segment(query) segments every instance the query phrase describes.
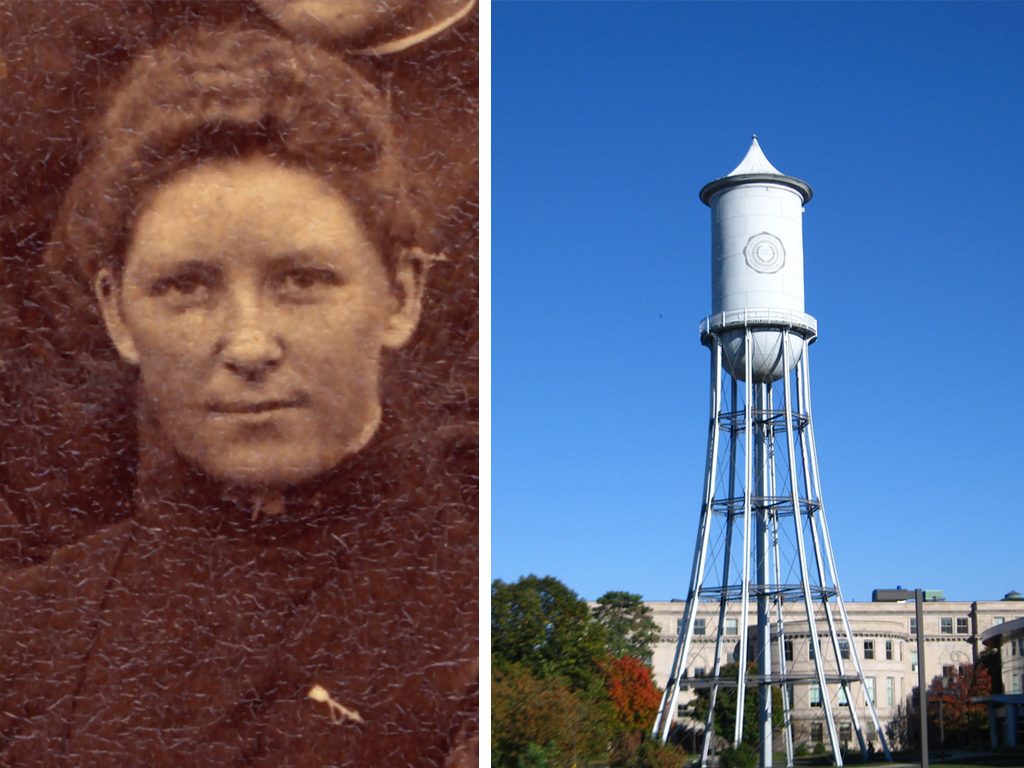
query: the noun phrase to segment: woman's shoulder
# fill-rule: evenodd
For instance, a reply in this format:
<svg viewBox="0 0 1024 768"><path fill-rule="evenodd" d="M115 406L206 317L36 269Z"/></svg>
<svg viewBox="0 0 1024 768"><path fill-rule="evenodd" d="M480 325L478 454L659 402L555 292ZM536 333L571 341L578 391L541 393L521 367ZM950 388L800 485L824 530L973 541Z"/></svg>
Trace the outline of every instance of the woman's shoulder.
<svg viewBox="0 0 1024 768"><path fill-rule="evenodd" d="M45 589L47 594L41 596L50 599L65 596L83 598L95 591L97 587L106 584L106 579L125 543L131 524L130 520L124 520L101 529L77 542L58 548L45 562L0 573L0 597L8 595L29 595ZM13 601L3 599L0 603L9 609L14 608Z"/></svg>
<svg viewBox="0 0 1024 768"><path fill-rule="evenodd" d="M119 555L127 538L130 522L123 521L105 528L76 543L57 549L46 562L0 574L0 689L7 689L7 677L15 673L19 660L30 665L46 657L57 663L71 651L78 636L88 634L87 626L103 598Z"/></svg>
<svg viewBox="0 0 1024 768"><path fill-rule="evenodd" d="M13 643L24 646L48 643L59 634L67 634L82 616L86 615L102 600L118 558L124 547L132 523L126 520L104 528L78 542L58 549L45 562L0 574L0 670L6 669L10 657L2 651Z"/></svg>
<svg viewBox="0 0 1024 768"><path fill-rule="evenodd" d="M44 563L0 574L0 745L8 735L21 730L31 721L33 730L40 733L59 730L61 702L70 701L82 663L86 658L97 618L114 568L127 539L130 523L126 521L105 528L74 544L59 549ZM45 721L53 721L53 729L47 728Z"/></svg>

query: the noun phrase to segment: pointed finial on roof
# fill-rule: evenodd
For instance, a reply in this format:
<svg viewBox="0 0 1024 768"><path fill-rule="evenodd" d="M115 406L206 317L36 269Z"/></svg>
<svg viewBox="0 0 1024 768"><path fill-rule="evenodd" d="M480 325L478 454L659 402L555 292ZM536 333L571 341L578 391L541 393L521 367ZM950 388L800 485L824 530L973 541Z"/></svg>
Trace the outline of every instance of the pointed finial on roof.
<svg viewBox="0 0 1024 768"><path fill-rule="evenodd" d="M782 173L767 159L760 147L756 132L752 137L751 145L740 164L725 176L714 180L705 185L700 192L700 200L710 206L712 196L726 189L745 184L759 182L766 182L790 187L799 193L806 204L813 195L813 191L805 181Z"/></svg>
<svg viewBox="0 0 1024 768"><path fill-rule="evenodd" d="M781 171L774 167L766 157L760 147L756 134L753 134L751 146L740 164L731 172L727 176L733 176L745 174L758 174L783 175Z"/></svg>

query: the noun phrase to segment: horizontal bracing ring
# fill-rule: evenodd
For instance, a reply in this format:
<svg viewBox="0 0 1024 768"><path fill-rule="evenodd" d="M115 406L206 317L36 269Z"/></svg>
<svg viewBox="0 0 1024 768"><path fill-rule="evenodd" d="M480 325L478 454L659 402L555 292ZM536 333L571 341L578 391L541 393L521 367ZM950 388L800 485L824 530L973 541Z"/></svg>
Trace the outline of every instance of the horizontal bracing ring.
<svg viewBox="0 0 1024 768"><path fill-rule="evenodd" d="M751 420L754 427L758 428L768 425L775 426L780 432L785 430L786 414L785 410L765 410L751 409ZM745 428L746 415L744 409L735 411L720 412L718 416L719 422L726 431L742 432ZM802 430L810 421L809 417L804 413L793 411L791 415L795 430Z"/></svg>
<svg viewBox="0 0 1024 768"><path fill-rule="evenodd" d="M764 675L746 674L747 687L756 687L762 685L805 684L814 684L820 682L816 673L795 673ZM733 678L720 678L716 680L713 676L693 677L684 677L679 680L681 685L687 685L695 689L709 688L716 684L720 687L731 688L737 687L737 680ZM837 684L859 682L860 678L854 674L839 675L835 674L825 674L825 684Z"/></svg>
<svg viewBox="0 0 1024 768"><path fill-rule="evenodd" d="M751 496L751 510L756 513L766 511L783 516L793 514L792 496ZM745 503L744 497L731 497L712 499L712 511L721 515L740 515L744 513ZM800 497L799 501L801 514L810 514L820 510L822 504L818 501Z"/></svg>
<svg viewBox="0 0 1024 768"><path fill-rule="evenodd" d="M788 597L794 602L803 602L804 593L802 584L751 584L748 588L748 595L753 597L764 596L770 597L781 596L784 603ZM733 584L724 586L703 586L699 593L701 599L712 598L719 601L724 596L727 603L735 602L739 603L742 599L742 589L740 585ZM836 597L837 591L834 587L825 587L810 585L809 589L812 596L819 600Z"/></svg>

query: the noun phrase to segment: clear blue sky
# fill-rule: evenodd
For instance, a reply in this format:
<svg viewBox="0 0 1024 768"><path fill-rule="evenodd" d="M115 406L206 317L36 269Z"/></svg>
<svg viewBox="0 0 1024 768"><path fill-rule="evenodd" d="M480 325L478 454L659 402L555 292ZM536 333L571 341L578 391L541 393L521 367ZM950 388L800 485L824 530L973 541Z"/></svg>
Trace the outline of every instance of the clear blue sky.
<svg viewBox="0 0 1024 768"><path fill-rule="evenodd" d="M898 585L944 589L948 599L998 599L1011 589L1024 591L1024 54L1024 3L727 3L499 2L492 16L492 577L511 581L527 573L553 574L588 599L619 588L653 599L685 597L698 518L706 437L708 353L699 343L697 324L710 310L710 219L696 195L703 184L730 171L742 158L755 131L767 156L782 172L808 180L816 193L804 217L807 310L819 321L819 339L811 349L814 412L824 496L845 597L869 601L872 588Z"/></svg>

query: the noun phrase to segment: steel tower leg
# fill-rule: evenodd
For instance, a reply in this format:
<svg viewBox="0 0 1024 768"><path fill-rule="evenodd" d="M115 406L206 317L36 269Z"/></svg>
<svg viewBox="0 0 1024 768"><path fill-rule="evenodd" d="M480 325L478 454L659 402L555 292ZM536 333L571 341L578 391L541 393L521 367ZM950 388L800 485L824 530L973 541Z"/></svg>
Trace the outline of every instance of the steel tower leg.
<svg viewBox="0 0 1024 768"><path fill-rule="evenodd" d="M724 624L728 601L727 596L728 573L730 561L733 526L735 517L734 513L729 513L726 522L726 538L723 569L723 583L719 607L719 629L716 634L715 652L712 671L712 682L709 694L708 711L706 715L704 735L702 750L701 765L706 766L710 747L714 737L714 712L716 707L721 669L722 652L724 644ZM731 484L734 484L734 471L731 478Z"/></svg>
<svg viewBox="0 0 1024 768"><path fill-rule="evenodd" d="M759 425L756 431L756 450L755 454L759 475L756 486L758 492L756 540L757 602L758 661L759 733L762 768L770 768L773 764L771 680L772 672L770 629L768 607L768 590L770 585L768 523L769 506L768 501L771 497L771 484L769 470L769 460L771 449L769 436L770 418L768 403L768 390L770 384L760 383L757 389L755 403L759 416Z"/></svg>
<svg viewBox="0 0 1024 768"><path fill-rule="evenodd" d="M846 671L841 652L841 648L828 596L826 577L820 549L818 528L813 511L809 511L809 521L819 581L822 586L822 606L837 662L837 667L840 678L839 690L845 698L850 714L852 726L857 736L863 759L867 760L867 750L856 711L855 701L850 684L846 677ZM852 658L856 659L856 650L851 632L845 627L847 648Z"/></svg>
<svg viewBox="0 0 1024 768"><path fill-rule="evenodd" d="M787 768L792 768L794 760L794 751L792 721L792 717L790 709L790 698L791 684L783 682L781 686L785 742L786 748ZM787 673L787 664L785 656L785 645L786 639L781 594L777 594L775 598L776 618L777 651L780 679L785 680ZM776 514L772 522L772 544L774 556L775 576L776 584L781 591L781 570L779 556L778 518Z"/></svg>
<svg viewBox="0 0 1024 768"><path fill-rule="evenodd" d="M747 650L749 615L750 579L750 538L752 503L752 446L753 442L752 417L752 363L753 353L752 336L749 326L745 330L745 370L744 435L745 444L742 564L741 601L739 628L739 665L737 681L736 713L733 746L738 747L742 739L743 734L747 669Z"/></svg>
<svg viewBox="0 0 1024 768"><path fill-rule="evenodd" d="M701 754L701 767L706 768L708 762L709 750L714 737L714 712L716 707L724 642L724 630L728 598L729 570L731 562L732 541L735 512L732 506L736 491L736 458L738 438L735 419L737 408L738 388L736 379L730 376L730 410L735 415L730 419L729 436L729 465L725 544L722 568L722 578L719 602L718 623L710 689Z"/></svg>
<svg viewBox="0 0 1024 768"><path fill-rule="evenodd" d="M820 496L813 491L806 438L809 421L806 416L805 393L801 386L800 363L797 364L797 412L805 414L803 422L799 428L800 454L803 476L804 494L808 501L808 508L807 512L818 579L822 609L828 629L830 641L837 663L837 669L840 677L839 688L848 705L853 728L857 736L863 758L867 760L867 750L856 710L855 701L847 676L839 638L829 600L830 593L824 560L823 561L817 518L821 514L820 503ZM848 652L855 656L856 652L852 634L847 626L845 635ZM806 361L807 346L805 341L802 358ZM835 572L830 568L833 585L835 582Z"/></svg>
<svg viewBox="0 0 1024 768"><path fill-rule="evenodd" d="M662 704L651 735L658 736L659 728L662 743L667 740L678 698L681 677L685 674L685 668L699 602L699 595L703 580L712 519L721 413L721 346L716 337L713 342L708 450L706 462L704 500L691 577L691 582L684 615L684 629L680 632L669 680L662 698Z"/></svg>
<svg viewBox="0 0 1024 768"><path fill-rule="evenodd" d="M840 614L846 634L850 638L852 658L858 677L865 692L865 698L870 715L887 761L892 761L892 756L882 727L878 717L874 698L867 695L866 681L858 654L852 642L852 631L840 584L829 534L822 495L814 435L809 378L809 345L805 339L801 360L797 368L797 382L802 408L807 417L806 430L806 439L802 447L805 463L809 461L811 470L809 476L813 486L814 497L819 505L821 536L827 562L832 578ZM855 722L862 751L866 759L866 749L859 724ZM852 716L856 717L854 703L851 698L850 703Z"/></svg>
<svg viewBox="0 0 1024 768"><path fill-rule="evenodd" d="M795 525L795 529L803 595L811 646L814 656L815 668L825 717L836 766L843 766L843 761L824 672L824 663L818 638L809 578L806 552L803 531L802 509L799 497L795 453L792 386L790 381L788 344L784 338L783 345L784 370L788 372L783 376L787 446L789 459L790 485Z"/></svg>
<svg viewBox="0 0 1024 768"><path fill-rule="evenodd" d="M779 530L778 509L777 503L773 505L770 519L771 527L771 545L775 591L772 601L776 616L776 630L777 656L783 713L783 729L786 752L786 767L792 768L794 763L794 748L790 699L791 684L785 682L788 670L785 655L785 645L786 639L784 623L781 566L779 543ZM769 385L767 392L767 409L772 415L767 440L770 452L768 465L769 497L775 501L777 492L775 450L775 432L773 388Z"/></svg>

